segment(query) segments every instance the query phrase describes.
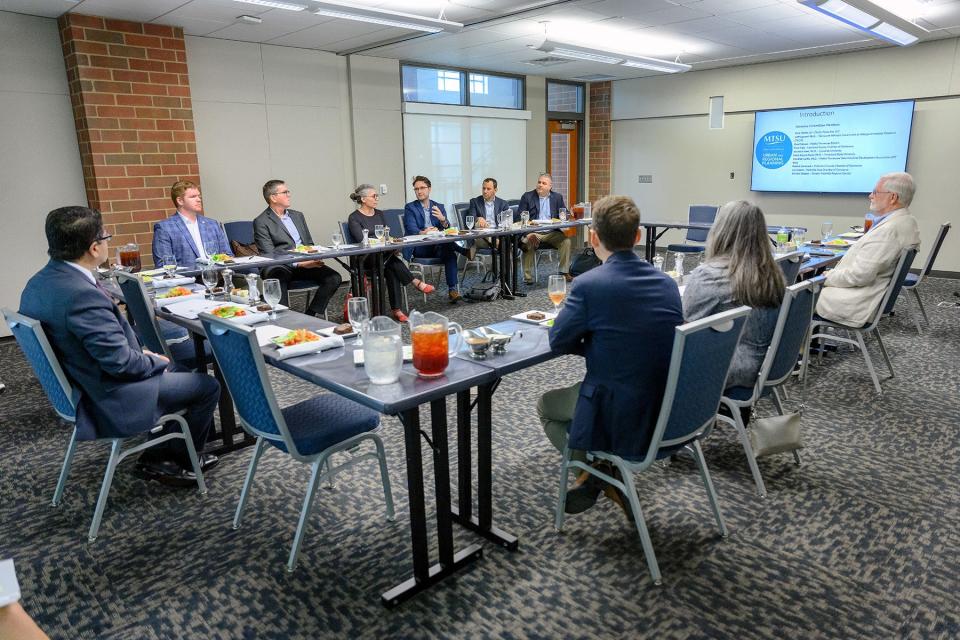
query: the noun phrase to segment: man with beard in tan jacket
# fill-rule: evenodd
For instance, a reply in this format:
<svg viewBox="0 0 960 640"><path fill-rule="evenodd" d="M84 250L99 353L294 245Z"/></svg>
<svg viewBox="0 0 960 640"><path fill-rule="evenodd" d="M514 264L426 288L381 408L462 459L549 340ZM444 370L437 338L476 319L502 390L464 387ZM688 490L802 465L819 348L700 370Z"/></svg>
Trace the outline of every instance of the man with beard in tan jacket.
<svg viewBox="0 0 960 640"><path fill-rule="evenodd" d="M915 192L914 180L910 174L899 172L882 175L869 195L870 210L874 215L874 223L868 232L850 248L835 268L827 273L825 283L817 304L817 314L830 321L852 327L861 327L872 318L895 271L901 252L905 249L919 246L920 240L917 222L908 209Z"/></svg>

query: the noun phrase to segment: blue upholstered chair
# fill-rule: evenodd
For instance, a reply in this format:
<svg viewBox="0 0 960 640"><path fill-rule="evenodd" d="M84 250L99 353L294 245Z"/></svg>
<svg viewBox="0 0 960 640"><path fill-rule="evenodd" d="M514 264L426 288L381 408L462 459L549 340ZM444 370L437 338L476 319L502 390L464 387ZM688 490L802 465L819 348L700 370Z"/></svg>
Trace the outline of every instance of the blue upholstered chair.
<svg viewBox="0 0 960 640"><path fill-rule="evenodd" d="M229 242L235 242L246 245L251 245L255 243L254 230L252 220L244 220L242 221L235 221L223 223L224 232Z"/></svg>
<svg viewBox="0 0 960 640"><path fill-rule="evenodd" d="M908 273L902 286L902 288L911 292L914 296L925 323L929 326L929 320L917 289L925 277L931 272L946 235L952 226L950 222L946 222L941 225L927 258L926 262L918 274ZM922 335L922 329L918 317L914 313L913 316L917 327L918 333Z"/></svg>
<svg viewBox="0 0 960 640"><path fill-rule="evenodd" d="M134 328L146 348L156 353L165 355L171 360L189 369L197 369L196 353L193 341L189 339L189 333L183 338L166 338L162 333L160 321L156 316L143 282L138 276L122 272L116 272L117 282L124 296L124 302L133 320ZM186 333L181 327L168 322L171 325Z"/></svg>
<svg viewBox="0 0 960 640"><path fill-rule="evenodd" d="M465 260L464 266L460 273L460 282L463 283L467 272L471 265L483 276L486 272L487 268L485 262L492 259L492 250L487 248L482 249L477 249L475 260ZM457 226L461 229L467 229L465 218L469 211L469 202L461 202L453 205L456 217Z"/></svg>
<svg viewBox="0 0 960 640"><path fill-rule="evenodd" d="M804 252L800 251L795 251L778 257L777 261L782 270L787 287L796 283L803 260Z"/></svg>
<svg viewBox="0 0 960 640"><path fill-rule="evenodd" d="M796 367L798 357L806 343L807 334L816 304L816 299L825 278L819 277L787 287L779 312L774 332L754 387L732 387L725 389L721 401L730 411L731 417L719 414L718 419L734 427L737 431L742 443L758 494L762 497L766 495L766 489L740 411L740 407L752 407L762 398L773 393L773 402L779 413L783 415L782 401L778 388L788 380ZM793 451L795 460L800 465L799 452Z"/></svg>
<svg viewBox="0 0 960 640"><path fill-rule="evenodd" d="M882 388L865 342L865 336L871 334L875 335L882 355L890 372L890 379L895 376L890 360L878 329L878 325L882 317L889 314L892 310L917 252L917 248L908 248L903 250L885 292L870 321L860 327L851 327L815 316L812 320L809 341L810 345L815 340L845 343L853 346L862 352L870 376L877 394L882 396ZM827 329L839 330L854 334L854 339L839 336L835 332L825 333ZM806 371L809 365L809 354L804 360L802 375L806 375Z"/></svg>
<svg viewBox="0 0 960 640"><path fill-rule="evenodd" d="M627 459L607 452L593 451L587 453L588 459L609 461L617 467L621 481L583 462L571 460L569 447L564 451L560 473L560 489L555 522L558 531L563 527L569 469L583 470L616 487L626 495L630 503L650 574L656 584L661 584L661 575L637 495L633 474L646 470L657 460L671 455L681 449L689 449L697 463L721 534L725 537L727 532L699 440L708 434L713 424L734 351L751 308L740 307L676 327L664 396L655 429L645 454L640 459Z"/></svg>
<svg viewBox="0 0 960 640"><path fill-rule="evenodd" d="M64 420L74 426L52 501L53 506L59 506L70 470L77 443L76 410L80 395L67 378L45 334L39 321L3 308L3 316L11 330L56 412ZM201 494L206 494L207 490L187 423L181 412L161 416L151 432L159 432L167 422L177 422L181 429L180 433L169 433L132 447L121 452L121 444L126 438L110 438L111 450L94 514L88 533L90 543L96 540L114 474L117 466L124 458L171 439L184 439Z"/></svg>
<svg viewBox="0 0 960 640"><path fill-rule="evenodd" d="M234 529L239 528L259 460L267 444L310 466L311 475L287 565L288 572L295 568L307 522L310 516L319 481L366 460L378 460L386 504L387 520L394 520L394 508L383 442L375 432L379 425L379 414L336 394L324 393L281 410L272 389L254 329L203 313L200 317L206 334L232 396L242 427L257 439L233 522ZM354 448L366 441L372 442L376 451L353 455L336 467L328 462L333 454Z"/></svg>
<svg viewBox="0 0 960 640"><path fill-rule="evenodd" d="M688 211L688 223L708 224L712 225L715 220L718 209L716 205L690 205ZM665 256L666 268L671 270L673 266L669 259L671 253L675 254L679 253L687 255L696 254L702 256L705 250L705 244L696 244L676 243L667 245ZM686 236L686 242L705 243L708 235L708 229L696 229L687 229Z"/></svg>
<svg viewBox="0 0 960 640"><path fill-rule="evenodd" d="M443 270L442 260L438 258L413 258L413 248L407 247L402 250L402 254L412 274L423 282L431 282L439 283ZM388 209L383 211L385 219L391 230L391 234L395 237L401 237L406 235L403 220L404 209ZM424 302L428 297L423 292Z"/></svg>

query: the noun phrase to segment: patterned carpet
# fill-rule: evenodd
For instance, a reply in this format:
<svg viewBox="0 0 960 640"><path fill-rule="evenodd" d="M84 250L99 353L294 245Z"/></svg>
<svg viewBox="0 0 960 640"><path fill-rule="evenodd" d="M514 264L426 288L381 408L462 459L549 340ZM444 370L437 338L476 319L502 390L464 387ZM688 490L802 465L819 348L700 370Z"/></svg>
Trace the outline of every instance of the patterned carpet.
<svg viewBox="0 0 960 640"><path fill-rule="evenodd" d="M511 554L489 543L474 567L391 611L380 606L380 593L411 575L403 443L399 422L385 417L383 429L399 518L387 523L375 467L362 465L339 476L333 489L321 489L295 574L287 575L285 565L309 470L271 448L263 458L241 530L230 525L251 450L229 454L208 477L208 497L139 480L127 461L118 470L98 541L87 545L86 536L108 452L101 442L80 445L61 508L49 505L68 438L12 340L0 342L0 378L7 384L0 411L0 558L14 556L27 609L53 638L448 638L452 637L533 638L960 638L958 581L960 538L960 309L936 307L960 288L958 281L932 279L923 286L932 327L918 338L905 299L881 327L898 375L876 399L860 355L846 351L827 355L810 377L802 467L785 454L760 461L770 496L757 499L743 453L732 429L717 429L703 445L731 535L720 540L694 465L687 457L638 477L639 491L665 582L660 588L650 582L638 537L616 506L605 500L583 515L568 517L563 535L552 528L560 458L542 435L533 407L540 392L581 379L581 360L569 356L508 377L496 393L494 408L495 522L520 537L520 550ZM451 307L441 291L428 303L468 327L547 304L545 269L528 299ZM274 371L274 386L284 406L318 391L307 384ZM455 526L458 547L480 541L475 535ZM427 467L428 503L432 498L432 471Z"/></svg>

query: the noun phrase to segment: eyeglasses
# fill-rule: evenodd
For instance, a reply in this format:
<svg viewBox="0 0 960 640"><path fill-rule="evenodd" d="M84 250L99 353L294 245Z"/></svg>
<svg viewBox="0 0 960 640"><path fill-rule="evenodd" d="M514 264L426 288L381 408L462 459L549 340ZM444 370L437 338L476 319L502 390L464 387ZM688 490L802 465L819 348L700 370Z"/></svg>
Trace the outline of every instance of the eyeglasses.
<svg viewBox="0 0 960 640"><path fill-rule="evenodd" d="M871 195L890 194L895 192L885 191L878 191L874 190L869 194Z"/></svg>
<svg viewBox="0 0 960 640"><path fill-rule="evenodd" d="M111 234L107 234L103 235L99 235L95 238L95 242L100 243L100 242L104 242L112 238L114 236Z"/></svg>
<svg viewBox="0 0 960 640"><path fill-rule="evenodd" d="M380 197L380 195L376 193L373 193L363 197L371 197L375 199L379 199Z"/></svg>
<svg viewBox="0 0 960 640"><path fill-rule="evenodd" d="M287 196L292 195L292 192L288 190L284 190L284 191L275 192L274 196L275 195L285 195Z"/></svg>

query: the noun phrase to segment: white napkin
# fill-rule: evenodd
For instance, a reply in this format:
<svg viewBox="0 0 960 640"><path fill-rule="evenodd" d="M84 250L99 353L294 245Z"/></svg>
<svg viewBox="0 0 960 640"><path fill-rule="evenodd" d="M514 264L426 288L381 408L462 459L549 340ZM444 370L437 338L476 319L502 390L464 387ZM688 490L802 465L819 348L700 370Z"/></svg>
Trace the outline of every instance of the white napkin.
<svg viewBox="0 0 960 640"><path fill-rule="evenodd" d="M6 606L18 601L21 597L21 593L12 559L0 560L0 607Z"/></svg>
<svg viewBox="0 0 960 640"><path fill-rule="evenodd" d="M277 349L276 357L281 360L289 358L335 348L343 348L344 342L340 336L334 335L335 336L325 337L317 341L307 342L288 347L281 347Z"/></svg>
<svg viewBox="0 0 960 640"><path fill-rule="evenodd" d="M196 319L201 312L208 312L217 307L222 306L222 302L206 300L201 296L192 295L169 299L169 301L161 300L157 300L159 307L169 313L188 319Z"/></svg>
<svg viewBox="0 0 960 640"><path fill-rule="evenodd" d="M273 338L285 335L290 332L290 329L271 324L258 327L255 329L258 343L259 346L263 347L271 344Z"/></svg>
<svg viewBox="0 0 960 640"><path fill-rule="evenodd" d="M155 298L155 302L157 307L168 311L172 313L176 313L172 309L172 307L182 302L195 300L204 301L204 294L201 292L197 292L189 295L179 296L171 298Z"/></svg>
<svg viewBox="0 0 960 640"><path fill-rule="evenodd" d="M195 278L184 276L179 277L169 278L154 278L151 283L155 289L186 285L195 283Z"/></svg>
<svg viewBox="0 0 960 640"><path fill-rule="evenodd" d="M251 325L268 320L268 314L263 312L256 312L248 309L246 315L242 316L236 316L226 319L230 321L238 324Z"/></svg>
<svg viewBox="0 0 960 640"><path fill-rule="evenodd" d="M238 257L232 258L236 264L243 264L269 261L270 259L266 257L260 256L246 256L242 257Z"/></svg>

